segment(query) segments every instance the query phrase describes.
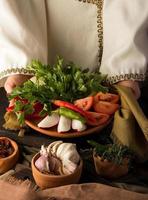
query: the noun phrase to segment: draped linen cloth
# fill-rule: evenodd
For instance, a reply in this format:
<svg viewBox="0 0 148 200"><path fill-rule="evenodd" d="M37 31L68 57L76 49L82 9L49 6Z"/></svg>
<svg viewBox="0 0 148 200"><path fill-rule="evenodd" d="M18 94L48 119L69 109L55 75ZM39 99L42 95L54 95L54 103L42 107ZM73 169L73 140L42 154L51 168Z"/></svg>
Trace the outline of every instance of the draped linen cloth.
<svg viewBox="0 0 148 200"><path fill-rule="evenodd" d="M20 200L54 200L78 200L76 199L83 200L84 198L87 200L113 200L111 199L118 200L125 200L123 199L132 200L147 200L148 198L148 194L144 194L123 190L125 189L115 188L113 187L95 183L79 184L70 185L53 188L50 188L42 191L36 192L30 190L29 187L23 186L23 183L19 185L14 185L7 183L3 181L0 181L0 189L1 195L0 199L3 200L15 199Z"/></svg>

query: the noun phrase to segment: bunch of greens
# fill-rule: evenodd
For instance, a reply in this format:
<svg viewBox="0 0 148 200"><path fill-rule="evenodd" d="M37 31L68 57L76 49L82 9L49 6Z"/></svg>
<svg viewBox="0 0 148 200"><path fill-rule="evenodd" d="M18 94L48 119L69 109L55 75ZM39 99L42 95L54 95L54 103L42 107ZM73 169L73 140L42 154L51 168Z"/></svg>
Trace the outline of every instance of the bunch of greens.
<svg viewBox="0 0 148 200"><path fill-rule="evenodd" d="M122 164L124 158L131 158L133 156L133 152L131 150L130 151L128 147L120 145L115 144L105 145L100 144L94 141L88 141L89 144L94 147L95 153L97 155L98 155L104 159L109 160L107 161L111 161L117 164Z"/></svg>
<svg viewBox="0 0 148 200"><path fill-rule="evenodd" d="M83 98L93 93L100 92L98 91L107 92L108 88L102 85L102 83L106 77L98 72L91 72L90 73L88 69L82 70L77 66L73 63L71 63L64 65L63 59L58 57L56 64L53 66L45 65L38 61L34 60L26 67L33 72L36 78L35 82L29 80L21 86L14 89L9 98L10 100L17 97L29 100L25 107L22 101L16 101L15 106L15 112L19 113L19 118L27 114L31 114L34 110L32 105L36 102L41 102L44 106L42 114L45 112L50 113L52 108L51 107L51 101L57 99L72 102L77 99ZM23 113L20 113L19 111L23 111ZM23 119L20 120L23 121Z"/></svg>

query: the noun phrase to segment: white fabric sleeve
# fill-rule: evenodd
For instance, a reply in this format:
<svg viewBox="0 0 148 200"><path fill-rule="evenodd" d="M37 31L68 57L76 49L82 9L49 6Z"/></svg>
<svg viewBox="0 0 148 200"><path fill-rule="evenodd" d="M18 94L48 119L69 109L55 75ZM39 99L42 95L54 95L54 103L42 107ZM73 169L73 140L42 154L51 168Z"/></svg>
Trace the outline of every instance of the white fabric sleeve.
<svg viewBox="0 0 148 200"><path fill-rule="evenodd" d="M114 83L123 80L137 80L142 81L145 79L148 61L148 0L131 0L133 1L125 0L115 0L111 1L107 1L104 3L103 18L103 22L104 44L102 62L100 70L103 74L109 74L107 79L110 83Z"/></svg>
<svg viewBox="0 0 148 200"><path fill-rule="evenodd" d="M47 63L48 56L47 45L47 36L46 13L45 0L0 0L0 87L3 87L5 77L6 77L12 74L24 74L29 75L33 73L25 68L26 65L31 62L32 59L37 59L44 63Z"/></svg>

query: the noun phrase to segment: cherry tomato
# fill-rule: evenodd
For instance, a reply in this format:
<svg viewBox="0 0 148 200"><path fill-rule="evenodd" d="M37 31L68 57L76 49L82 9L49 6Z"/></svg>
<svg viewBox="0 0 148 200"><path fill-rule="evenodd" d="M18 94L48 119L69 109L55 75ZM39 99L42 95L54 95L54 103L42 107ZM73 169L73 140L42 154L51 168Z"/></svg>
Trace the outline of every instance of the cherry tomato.
<svg viewBox="0 0 148 200"><path fill-rule="evenodd" d="M120 105L108 102L102 101L100 101L96 103L93 105L95 111L99 113L102 113L112 115L114 113L115 113L116 110L118 110L119 106Z"/></svg>
<svg viewBox="0 0 148 200"><path fill-rule="evenodd" d="M95 112L91 112L87 111L87 113L93 117L93 119L94 117L96 121L95 122L89 121L87 121L88 124L92 126L98 126L103 124L107 122L110 116L107 114L99 113Z"/></svg>
<svg viewBox="0 0 148 200"><path fill-rule="evenodd" d="M119 99L119 95L110 93L106 93L98 92L94 97L94 101L95 103L99 101L103 101L113 103L118 103Z"/></svg>
<svg viewBox="0 0 148 200"><path fill-rule="evenodd" d="M93 96L88 96L88 97L81 99L76 100L74 103L74 105L75 105L85 111L87 111L92 107L93 103L93 98L94 100Z"/></svg>

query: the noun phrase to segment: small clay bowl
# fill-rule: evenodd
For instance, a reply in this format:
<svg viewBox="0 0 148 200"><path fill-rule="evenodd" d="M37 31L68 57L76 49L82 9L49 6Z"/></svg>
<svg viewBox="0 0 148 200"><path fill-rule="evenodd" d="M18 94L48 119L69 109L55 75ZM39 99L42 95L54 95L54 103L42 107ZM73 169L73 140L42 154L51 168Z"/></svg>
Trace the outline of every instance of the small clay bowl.
<svg viewBox="0 0 148 200"><path fill-rule="evenodd" d="M113 179L118 178L122 176L127 174L129 169L129 159L126 158L124 159L122 164L117 164L113 162L109 161L105 159L103 159L99 156L94 154L93 156L95 168L97 174L102 176L106 178L110 178Z"/></svg>
<svg viewBox="0 0 148 200"><path fill-rule="evenodd" d="M19 156L19 151L18 146L16 142L7 137L0 137L0 141L2 138L2 140L6 140L5 139L9 141L12 146L14 150L13 149L13 153L8 156L4 158L0 158L0 174L2 174L6 172L12 168L13 168L13 166L17 163Z"/></svg>
<svg viewBox="0 0 148 200"><path fill-rule="evenodd" d="M41 189L43 189L55 187L71 184L78 183L81 176L83 164L83 162L81 159L80 163L77 168L74 172L74 173L67 175L56 175L44 174L37 169L35 165L35 161L39 158L40 154L41 153L37 153L33 158L31 163L33 176L36 183Z"/></svg>

